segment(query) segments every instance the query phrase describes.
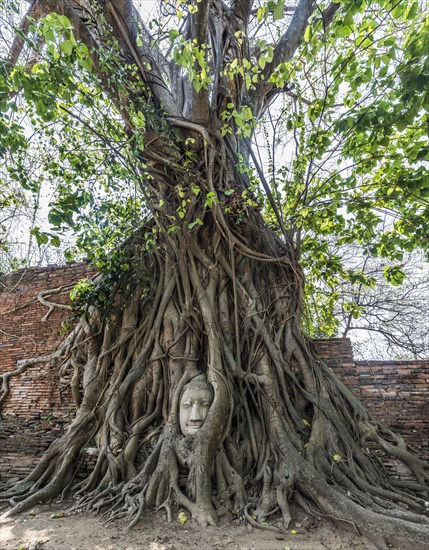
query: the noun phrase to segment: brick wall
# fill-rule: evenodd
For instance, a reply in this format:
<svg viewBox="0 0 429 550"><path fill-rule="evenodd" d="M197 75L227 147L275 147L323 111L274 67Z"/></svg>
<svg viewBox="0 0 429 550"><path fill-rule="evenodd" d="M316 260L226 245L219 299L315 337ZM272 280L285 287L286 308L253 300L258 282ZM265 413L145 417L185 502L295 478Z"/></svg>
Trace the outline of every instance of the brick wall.
<svg viewBox="0 0 429 550"><path fill-rule="evenodd" d="M318 354L368 407L374 417L399 431L409 443L415 446L429 458L429 361L387 362L354 362L351 345L348 339L315 340L314 345ZM49 299L54 302L67 304L71 285L80 279L94 275L86 263L63 267L35 268L0 277L0 374L14 369L19 359L53 352L63 336L69 315L68 311L55 309L47 321L42 321L48 309L36 299L42 290L63 288ZM74 413L69 390L61 381L57 370L48 364L42 364L30 368L18 377L12 380L10 394L4 404L0 424L0 481L23 476L31 470L40 455L50 442L62 432Z"/></svg>
<svg viewBox="0 0 429 550"><path fill-rule="evenodd" d="M338 338L327 340L318 340L314 342L317 353L332 369L353 392L359 398L363 401L373 416L382 423L390 427L403 436L407 443L416 449L424 458L429 459L429 361L354 361L350 340Z"/></svg>
<svg viewBox="0 0 429 550"><path fill-rule="evenodd" d="M22 270L12 274L0 276L0 374L14 370L20 359L48 354L54 351L57 345L67 330L69 311L55 308L47 320L43 321L49 309L36 298L41 291L61 289L51 296L45 296L48 301L64 304L68 303L71 286L81 278L91 277L93 273L86 263L62 267L33 268ZM34 468L40 456L55 438L59 437L74 415L74 410L68 385L62 384L57 370L47 363L43 363L31 367L19 376L10 380L10 392L2 407L0 422L0 483L23 478Z"/></svg>
<svg viewBox="0 0 429 550"><path fill-rule="evenodd" d="M317 353L320 358L328 364L328 365L354 393L358 397L360 397L360 382L353 357L353 353L351 345L350 339L346 338L337 338L333 339L320 339L313 342Z"/></svg>
<svg viewBox="0 0 429 550"><path fill-rule="evenodd" d="M372 361L358 361L355 363L357 376L359 380L361 398L374 416L381 422L393 428L404 436L408 444L418 448L429 460L429 361L394 361L390 362Z"/></svg>
<svg viewBox="0 0 429 550"><path fill-rule="evenodd" d="M34 268L17 272L10 275L0 277L0 374L14 370L20 359L48 354L54 351L58 343L67 330L67 324L70 312L55 307L47 320L43 320L50 309L36 298L41 291L59 289L57 293L44 297L49 301L64 304L69 302L70 290L75 282L85 277L89 277L93 274L87 264L81 263L63 267ZM38 418L44 415L64 418L72 414L72 408L69 388L62 384L57 370L47 363L32 366L17 378L10 380L10 393L2 407L2 414L28 419L33 417Z"/></svg>

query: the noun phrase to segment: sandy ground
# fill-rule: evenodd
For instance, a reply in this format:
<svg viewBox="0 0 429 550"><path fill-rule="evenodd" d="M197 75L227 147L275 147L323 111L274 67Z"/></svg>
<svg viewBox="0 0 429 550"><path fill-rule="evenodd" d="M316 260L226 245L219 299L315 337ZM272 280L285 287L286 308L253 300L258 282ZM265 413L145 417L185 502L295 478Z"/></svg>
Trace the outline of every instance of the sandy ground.
<svg viewBox="0 0 429 550"><path fill-rule="evenodd" d="M305 526L299 522L291 528L297 533L279 533L254 528L239 522L231 522L221 526L201 528L189 520L181 525L176 516L172 523L167 523L163 514L148 511L140 523L130 532L126 532L127 521L119 520L105 525L97 515L74 514L67 512L67 505L62 504L39 506L30 512L14 518L0 519L0 550L7 550L166 550L215 550L219 549L238 550L370 550L377 549L369 541L352 532L346 532L330 524ZM52 518L52 515L64 513L64 517Z"/></svg>

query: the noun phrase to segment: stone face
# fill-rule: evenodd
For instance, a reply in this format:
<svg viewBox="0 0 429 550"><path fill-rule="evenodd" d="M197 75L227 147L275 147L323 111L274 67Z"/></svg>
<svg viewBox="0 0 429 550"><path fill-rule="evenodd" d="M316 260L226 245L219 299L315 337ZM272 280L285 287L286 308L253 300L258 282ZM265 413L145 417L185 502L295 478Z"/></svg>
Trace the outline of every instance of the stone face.
<svg viewBox="0 0 429 550"><path fill-rule="evenodd" d="M357 396L362 399L374 417L395 429L425 457L429 459L429 361L394 361L388 362L370 361L354 362L350 341L346 339L318 340L313 343L318 354ZM60 435L73 417L74 413L69 385L70 377L67 373L60 377L57 369L46 363L32 367L10 382L10 393L4 404L0 421L0 482L23 477L34 467L38 458L54 439ZM42 321L48 309L37 300L37 295L44 290L65 287L60 293L52 296L50 300L59 303L68 303L71 286L82 278L90 278L95 272L85 263L62 267L34 268L0 276L0 374L14 370L18 360L28 357L44 355L52 352L70 328L68 311L55 309L46 322ZM87 452L87 460L95 460L96 455ZM403 474L393 465L393 470Z"/></svg>
<svg viewBox="0 0 429 550"><path fill-rule="evenodd" d="M214 397L214 391L210 383L209 384L205 375L198 375L184 387L181 397L179 407L179 421L181 433L185 436L195 434L203 425L208 413Z"/></svg>

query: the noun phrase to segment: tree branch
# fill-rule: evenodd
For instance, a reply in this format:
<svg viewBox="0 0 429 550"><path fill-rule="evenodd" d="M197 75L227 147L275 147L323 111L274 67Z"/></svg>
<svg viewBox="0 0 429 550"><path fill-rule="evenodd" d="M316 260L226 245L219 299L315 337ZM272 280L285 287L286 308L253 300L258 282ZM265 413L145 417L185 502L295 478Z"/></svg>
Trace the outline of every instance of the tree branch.
<svg viewBox="0 0 429 550"><path fill-rule="evenodd" d="M67 304L56 303L49 301L44 297L49 296L54 294L58 294L66 289L70 289L72 285L70 286L61 286L55 289L50 289L41 291L38 295L37 298L39 302L48 307L48 311L44 317L42 318L42 322L47 321L54 310L56 308L71 311L72 307Z"/></svg>
<svg viewBox="0 0 429 550"><path fill-rule="evenodd" d="M243 21L244 25L247 27L251 13L252 8L253 6L254 0L234 0L231 4L231 9L235 16Z"/></svg>
<svg viewBox="0 0 429 550"><path fill-rule="evenodd" d="M266 65L261 85L253 96L253 111L256 116L260 116L268 105L267 97L274 89L274 85L269 83L269 77L279 64L289 61L293 57L302 39L310 17L315 8L313 0L300 0L295 10L288 27L275 47L272 61ZM325 28L331 23L335 14L339 7L338 3L333 2L320 14Z"/></svg>
<svg viewBox="0 0 429 550"><path fill-rule="evenodd" d="M133 58L158 105L162 107L169 116L182 116L177 104L162 75L162 70L168 64L158 47L153 44L152 38L131 0L126 0L114 3L108 0L104 3L97 2L99 8L112 28L113 33L122 49L124 56L128 54ZM11 51L11 63L16 63L25 41L25 37L34 19L38 20L47 13L54 12L67 17L72 23L76 37L87 45L93 64L93 68L100 78L105 89L112 95L120 110L121 100L113 89L106 74L99 70L98 55L100 48L98 38L102 39L102 33L98 36L97 31L96 16L86 4L80 0L35 0L31 5L21 24L21 36L15 39ZM147 61L150 66L150 71L144 66L143 59ZM142 45L137 47L137 37L142 38ZM88 25L89 20L95 25Z"/></svg>
<svg viewBox="0 0 429 550"><path fill-rule="evenodd" d="M291 19L289 26L275 48L272 62L267 65L265 74L268 75L281 63L289 61L293 56L297 49L303 37L310 16L314 10L314 3L310 0L300 0ZM332 2L321 14L324 28L328 27L331 23L340 5L339 3Z"/></svg>
<svg viewBox="0 0 429 550"><path fill-rule="evenodd" d="M292 17L288 28L281 38L274 50L274 54L272 62L267 64L265 72L265 75L270 75L271 73L279 64L290 60L295 52L303 36L308 23L308 20L313 10L313 2L310 0L300 0Z"/></svg>
<svg viewBox="0 0 429 550"><path fill-rule="evenodd" d="M98 57L97 53L99 49L99 46L90 32L79 14L75 9L76 7L80 7L78 2L68 2L67 0L58 2L53 2L48 0L46 3L49 7L49 11L58 13L67 17L73 25L74 31L77 35L77 38L83 42L88 47L88 51L92 61L94 70L100 75L102 81L105 81L105 76L99 73L99 68Z"/></svg>
<svg viewBox="0 0 429 550"><path fill-rule="evenodd" d="M184 83L186 87L184 98L188 98L184 107L184 117L191 117L194 122L202 123L207 122L209 114L209 109L208 90L204 88L197 92L191 82L188 81ZM194 4L198 7L197 11L189 16L188 40L196 42L197 47L202 48L208 41L208 29L210 12L212 5L212 0L207 0ZM196 71L199 72L198 66L195 66Z"/></svg>
<svg viewBox="0 0 429 550"><path fill-rule="evenodd" d="M341 4L334 2L332 2L322 13L322 19L324 28L327 28L331 23L336 12L339 8Z"/></svg>
<svg viewBox="0 0 429 550"><path fill-rule="evenodd" d="M31 4L27 12L23 18L19 26L19 30L20 34L17 34L13 41L12 46L10 52L10 62L14 65L16 64L21 53L25 42L25 38L28 34L29 28L34 22L39 20L45 13L41 4L38 0L34 0Z"/></svg>
<svg viewBox="0 0 429 550"><path fill-rule="evenodd" d="M303 36L308 23L308 20L314 8L312 0L300 0L294 12L289 25L275 47L272 61L266 65L262 75L260 84L251 95L250 102L254 116L258 117L261 116L270 103L273 93L280 93L281 89L275 90L275 85L269 82L269 77L278 65L291 59L295 52Z"/></svg>
<svg viewBox="0 0 429 550"><path fill-rule="evenodd" d="M106 5L109 12L109 19L116 33L117 38L125 51L129 52L133 58L144 80L148 85L159 106L169 115L177 117L182 115L178 107L174 97L166 83L162 74L164 70L168 70L168 63L158 46L154 42L153 38L133 4L131 0L127 0L119 2L113 2L107 0ZM140 38L139 45L136 44ZM150 65L150 70L146 68Z"/></svg>

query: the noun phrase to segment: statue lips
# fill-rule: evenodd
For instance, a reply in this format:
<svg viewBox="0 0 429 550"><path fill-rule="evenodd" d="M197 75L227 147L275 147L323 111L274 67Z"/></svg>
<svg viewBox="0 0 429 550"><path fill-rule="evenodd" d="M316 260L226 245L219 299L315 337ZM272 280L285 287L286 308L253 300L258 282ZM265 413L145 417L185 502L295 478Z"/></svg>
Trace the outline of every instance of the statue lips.
<svg viewBox="0 0 429 550"><path fill-rule="evenodd" d="M188 432L188 434L192 434L197 432L202 426L204 422L201 420L197 420L199 421L191 421L186 424Z"/></svg>

